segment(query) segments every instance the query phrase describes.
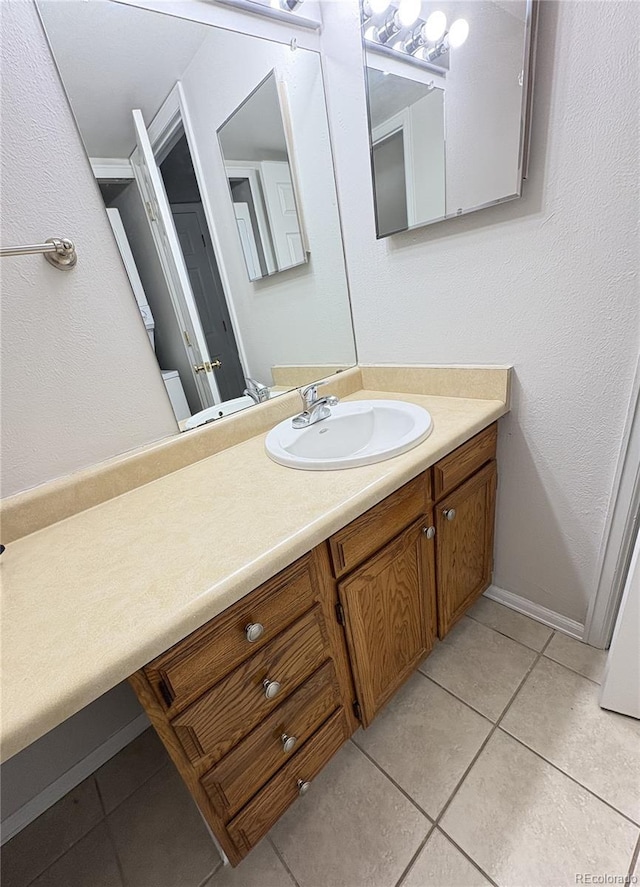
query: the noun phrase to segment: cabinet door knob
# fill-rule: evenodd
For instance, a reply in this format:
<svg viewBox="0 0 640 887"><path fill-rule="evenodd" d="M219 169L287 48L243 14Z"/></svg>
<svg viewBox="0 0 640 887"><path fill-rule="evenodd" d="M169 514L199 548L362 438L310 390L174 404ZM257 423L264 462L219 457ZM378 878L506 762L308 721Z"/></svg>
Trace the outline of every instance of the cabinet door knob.
<svg viewBox="0 0 640 887"><path fill-rule="evenodd" d="M449 509L443 509L443 514L445 518L449 521L453 521L454 520L456 515L456 511L453 507Z"/></svg>
<svg viewBox="0 0 640 887"><path fill-rule="evenodd" d="M306 794L311 786L311 783L308 781L303 781L302 779L298 779L297 782L298 791L300 795Z"/></svg>
<svg viewBox="0 0 640 887"><path fill-rule="evenodd" d="M427 539L432 539L435 537L436 531L434 526L427 527L423 527L422 530L423 534L425 535Z"/></svg>
<svg viewBox="0 0 640 887"><path fill-rule="evenodd" d="M265 678L263 682L264 693L267 700L269 700L274 698L279 692L281 688L281 684L277 681L273 681L267 678Z"/></svg>
<svg viewBox="0 0 640 887"><path fill-rule="evenodd" d="M263 635L264 631L264 626L259 623L251 623L246 626L245 631L246 638L248 642L252 643L256 641Z"/></svg>
<svg viewBox="0 0 640 887"><path fill-rule="evenodd" d="M285 733L281 734L281 738L283 745L283 749L285 753L292 751L295 746L297 742L297 737L293 736L290 736Z"/></svg>

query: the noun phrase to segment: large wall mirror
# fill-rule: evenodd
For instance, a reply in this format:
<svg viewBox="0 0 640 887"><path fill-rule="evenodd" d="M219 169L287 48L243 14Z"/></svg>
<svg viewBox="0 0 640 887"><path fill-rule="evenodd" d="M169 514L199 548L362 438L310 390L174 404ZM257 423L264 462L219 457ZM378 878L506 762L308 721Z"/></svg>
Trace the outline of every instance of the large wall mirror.
<svg viewBox="0 0 640 887"><path fill-rule="evenodd" d="M356 358L319 53L108 0L38 0L38 7L72 107L148 336L141 336L141 347L152 347L181 431L193 428L354 364Z"/></svg>
<svg viewBox="0 0 640 887"><path fill-rule="evenodd" d="M520 196L525 175L535 22L533 0L363 0L361 14L377 238L472 212Z"/></svg>

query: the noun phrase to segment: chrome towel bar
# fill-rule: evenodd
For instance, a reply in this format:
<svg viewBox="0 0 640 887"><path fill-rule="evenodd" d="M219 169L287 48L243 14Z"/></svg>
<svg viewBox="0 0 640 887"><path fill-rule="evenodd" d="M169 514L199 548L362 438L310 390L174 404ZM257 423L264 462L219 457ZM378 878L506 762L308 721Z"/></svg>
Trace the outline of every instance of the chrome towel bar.
<svg viewBox="0 0 640 887"><path fill-rule="evenodd" d="M32 254L44 254L45 259L53 266L60 269L69 269L76 265L77 257L74 243L67 238L50 238L43 244L34 244L22 246L0 248L0 256L16 256Z"/></svg>

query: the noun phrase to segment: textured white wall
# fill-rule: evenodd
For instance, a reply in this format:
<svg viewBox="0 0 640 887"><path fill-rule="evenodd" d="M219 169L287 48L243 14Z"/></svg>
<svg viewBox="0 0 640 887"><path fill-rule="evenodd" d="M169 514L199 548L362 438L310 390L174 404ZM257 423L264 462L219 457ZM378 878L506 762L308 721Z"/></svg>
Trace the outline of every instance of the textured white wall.
<svg viewBox="0 0 640 887"><path fill-rule="evenodd" d="M2 496L7 496L176 432L175 420L105 213L33 5L15 0L2 3L2 200L1 239L6 245L39 242L51 236L68 236L76 242L79 263L72 271L58 271L38 256L2 259Z"/></svg>
<svg viewBox="0 0 640 887"><path fill-rule="evenodd" d="M356 0L324 4L323 48L342 217L360 362L514 363L515 373L512 412L501 424L495 582L500 586L581 622L596 587L598 557L638 350L638 109L640 105L637 36L640 24L640 4L621 2L542 2L530 179L523 199L442 224L375 242L363 90Z"/></svg>

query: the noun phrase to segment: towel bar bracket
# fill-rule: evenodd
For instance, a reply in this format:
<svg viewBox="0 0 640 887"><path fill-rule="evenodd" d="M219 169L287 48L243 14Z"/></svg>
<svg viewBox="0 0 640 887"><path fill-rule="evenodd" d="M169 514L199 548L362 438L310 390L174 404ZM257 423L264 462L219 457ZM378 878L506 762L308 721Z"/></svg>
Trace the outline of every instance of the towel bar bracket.
<svg viewBox="0 0 640 887"><path fill-rule="evenodd" d="M69 238L50 238L43 244L37 244L18 247L9 247L0 249L0 256L15 256L31 254L43 254L46 260L54 267L61 269L69 269L75 266L77 262L77 255L74 244Z"/></svg>

